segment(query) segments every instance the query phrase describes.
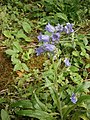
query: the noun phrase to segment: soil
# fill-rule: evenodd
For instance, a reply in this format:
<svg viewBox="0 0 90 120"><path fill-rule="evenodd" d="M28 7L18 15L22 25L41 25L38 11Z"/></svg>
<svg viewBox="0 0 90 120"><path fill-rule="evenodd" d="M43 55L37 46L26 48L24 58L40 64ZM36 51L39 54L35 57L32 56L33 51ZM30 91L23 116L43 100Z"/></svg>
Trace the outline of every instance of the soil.
<svg viewBox="0 0 90 120"><path fill-rule="evenodd" d="M12 67L10 59L7 57L4 51L5 51L1 46L0 49L0 91L6 89L13 80L12 81L13 76L12 78L12 73L13 69L12 68L14 67Z"/></svg>

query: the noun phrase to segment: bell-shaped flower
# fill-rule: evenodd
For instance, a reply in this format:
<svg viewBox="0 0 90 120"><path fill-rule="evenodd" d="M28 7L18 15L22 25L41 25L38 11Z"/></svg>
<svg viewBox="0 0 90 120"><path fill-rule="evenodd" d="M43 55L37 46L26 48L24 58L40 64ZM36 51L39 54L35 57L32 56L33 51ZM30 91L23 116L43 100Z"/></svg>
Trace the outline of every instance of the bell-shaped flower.
<svg viewBox="0 0 90 120"><path fill-rule="evenodd" d="M63 25L58 24L55 28L57 32L63 32L64 27L63 26Z"/></svg>
<svg viewBox="0 0 90 120"><path fill-rule="evenodd" d="M75 32L74 31L72 27L73 27L73 24L67 23L65 27L64 28L64 32L66 32L68 34Z"/></svg>
<svg viewBox="0 0 90 120"><path fill-rule="evenodd" d="M47 31L52 33L55 32L55 28L49 23L48 23L45 28Z"/></svg>
<svg viewBox="0 0 90 120"><path fill-rule="evenodd" d="M41 34L37 37L40 43L41 42L49 42L49 38L51 38L47 35L43 35L40 33Z"/></svg>
<svg viewBox="0 0 90 120"><path fill-rule="evenodd" d="M76 104L77 100L76 94L74 92L70 98L72 103Z"/></svg>
<svg viewBox="0 0 90 120"><path fill-rule="evenodd" d="M41 46L37 48L36 49L37 56L44 52L43 46Z"/></svg>
<svg viewBox="0 0 90 120"><path fill-rule="evenodd" d="M54 51L56 47L54 46L56 45L48 44L44 44L43 46L45 51L50 51L50 52Z"/></svg>
<svg viewBox="0 0 90 120"><path fill-rule="evenodd" d="M51 37L53 42L56 41L58 41L60 37L60 33L53 33Z"/></svg>
<svg viewBox="0 0 90 120"><path fill-rule="evenodd" d="M67 67L71 66L71 63L70 63L68 58L65 58L64 62Z"/></svg>

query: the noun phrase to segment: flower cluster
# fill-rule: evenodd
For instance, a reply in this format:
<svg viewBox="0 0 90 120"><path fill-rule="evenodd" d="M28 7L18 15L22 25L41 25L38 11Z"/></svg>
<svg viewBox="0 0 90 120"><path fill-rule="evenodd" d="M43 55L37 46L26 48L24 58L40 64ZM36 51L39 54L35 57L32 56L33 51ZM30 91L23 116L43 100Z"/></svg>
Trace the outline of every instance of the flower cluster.
<svg viewBox="0 0 90 120"><path fill-rule="evenodd" d="M41 32L40 35L37 37L39 42L42 42L42 45L40 47L36 48L36 50L37 56L44 52L53 52L56 48L56 46L55 45L59 42L60 38L61 31L62 32L66 32L64 33L69 34L73 32L74 32L73 27L72 29L73 25L74 24L66 23L66 26L61 25L59 24L56 26L55 27L53 26L49 23L48 23L45 28L45 30L49 32L49 35L43 35ZM69 64L66 66L71 66Z"/></svg>

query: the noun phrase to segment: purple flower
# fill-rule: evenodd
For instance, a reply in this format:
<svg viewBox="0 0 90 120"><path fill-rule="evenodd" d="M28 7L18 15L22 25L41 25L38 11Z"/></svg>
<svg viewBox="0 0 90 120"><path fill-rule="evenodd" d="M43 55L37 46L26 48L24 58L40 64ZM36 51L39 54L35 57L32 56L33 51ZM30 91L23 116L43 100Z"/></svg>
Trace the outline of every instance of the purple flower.
<svg viewBox="0 0 90 120"><path fill-rule="evenodd" d="M36 49L37 56L44 52L43 46L41 46L37 48Z"/></svg>
<svg viewBox="0 0 90 120"><path fill-rule="evenodd" d="M43 45L44 47L45 52L46 51L50 51L51 52L55 50L55 46L51 44L45 44Z"/></svg>
<svg viewBox="0 0 90 120"><path fill-rule="evenodd" d="M71 97L70 96L71 102L73 102L75 105L77 101L77 99L76 94L73 93Z"/></svg>
<svg viewBox="0 0 90 120"><path fill-rule="evenodd" d="M66 66L69 66L67 67L71 66L71 63L70 63L68 58L65 58L64 62Z"/></svg>
<svg viewBox="0 0 90 120"><path fill-rule="evenodd" d="M51 25L48 23L45 28L47 31L52 33L55 32L55 28Z"/></svg>
<svg viewBox="0 0 90 120"><path fill-rule="evenodd" d="M49 38L51 38L47 35L43 35L40 33L41 34L37 37L39 41L40 43L40 41L45 42L49 42Z"/></svg>
<svg viewBox="0 0 90 120"><path fill-rule="evenodd" d="M63 32L63 25L58 24L55 28L57 32Z"/></svg>
<svg viewBox="0 0 90 120"><path fill-rule="evenodd" d="M53 41L59 40L60 36L60 33L53 33L51 37L52 38L52 42Z"/></svg>
<svg viewBox="0 0 90 120"><path fill-rule="evenodd" d="M73 25L74 24L67 23L65 27L64 26L64 31L68 34L72 33L73 31L74 33L73 27L72 29Z"/></svg>

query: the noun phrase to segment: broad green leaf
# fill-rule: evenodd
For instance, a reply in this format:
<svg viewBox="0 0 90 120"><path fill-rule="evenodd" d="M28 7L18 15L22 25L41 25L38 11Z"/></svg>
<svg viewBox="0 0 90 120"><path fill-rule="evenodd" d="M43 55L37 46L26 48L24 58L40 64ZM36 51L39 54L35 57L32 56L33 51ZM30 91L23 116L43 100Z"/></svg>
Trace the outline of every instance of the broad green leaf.
<svg viewBox="0 0 90 120"><path fill-rule="evenodd" d="M66 21L68 21L67 16L63 13L56 13L56 16Z"/></svg>
<svg viewBox="0 0 90 120"><path fill-rule="evenodd" d="M25 52L24 54L23 52L22 59L27 61L28 60L30 59L29 52Z"/></svg>
<svg viewBox="0 0 90 120"><path fill-rule="evenodd" d="M11 58L12 64L18 64L22 62L15 56L17 55L12 55Z"/></svg>
<svg viewBox="0 0 90 120"><path fill-rule="evenodd" d="M87 59L90 59L90 55L86 53L85 56Z"/></svg>
<svg viewBox="0 0 90 120"><path fill-rule="evenodd" d="M31 29L31 27L29 23L25 22L22 23L23 28L26 33L30 33Z"/></svg>
<svg viewBox="0 0 90 120"><path fill-rule="evenodd" d="M10 120L10 117L7 111L3 109L1 111L1 119L4 120Z"/></svg>
<svg viewBox="0 0 90 120"><path fill-rule="evenodd" d="M39 119L40 120L56 120L50 115L51 114L44 111L36 110L19 110L21 111L17 111L16 114L23 116L27 116Z"/></svg>
<svg viewBox="0 0 90 120"><path fill-rule="evenodd" d="M12 48L18 50L20 52L22 52L22 49L19 43L20 42L15 41L17 42L13 42L14 47Z"/></svg>
<svg viewBox="0 0 90 120"><path fill-rule="evenodd" d="M11 104L11 107L17 107L20 108L18 107L23 108L33 108L33 106L30 100L20 100L16 102Z"/></svg>
<svg viewBox="0 0 90 120"><path fill-rule="evenodd" d="M6 30L2 33L6 36L4 37L11 38L12 37L11 32L8 30Z"/></svg>
<svg viewBox="0 0 90 120"><path fill-rule="evenodd" d="M88 64L84 67L86 68L90 68L90 64Z"/></svg>
<svg viewBox="0 0 90 120"><path fill-rule="evenodd" d="M22 67L25 71L29 71L29 69L25 63L22 63Z"/></svg>
<svg viewBox="0 0 90 120"><path fill-rule="evenodd" d="M24 33L22 29L21 30L20 29L16 35L17 38L21 38L26 39L27 37Z"/></svg>
<svg viewBox="0 0 90 120"><path fill-rule="evenodd" d="M78 71L80 70L75 66L72 66L68 69L73 72Z"/></svg>
<svg viewBox="0 0 90 120"><path fill-rule="evenodd" d="M71 53L75 56L79 56L79 52L78 51L74 51Z"/></svg>
<svg viewBox="0 0 90 120"><path fill-rule="evenodd" d="M7 54L11 56L15 54L17 54L17 52L13 50L9 49L5 51L6 53Z"/></svg>
<svg viewBox="0 0 90 120"><path fill-rule="evenodd" d="M22 63L17 63L14 67L14 71L21 70L22 70Z"/></svg>

